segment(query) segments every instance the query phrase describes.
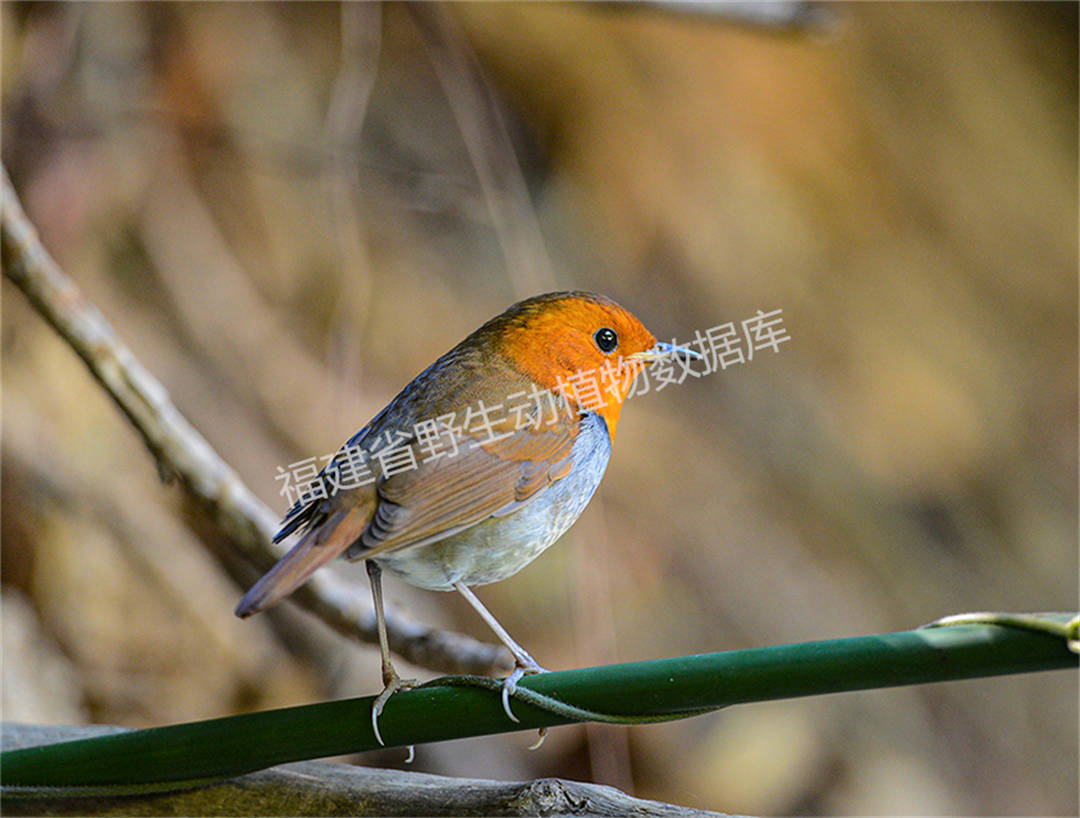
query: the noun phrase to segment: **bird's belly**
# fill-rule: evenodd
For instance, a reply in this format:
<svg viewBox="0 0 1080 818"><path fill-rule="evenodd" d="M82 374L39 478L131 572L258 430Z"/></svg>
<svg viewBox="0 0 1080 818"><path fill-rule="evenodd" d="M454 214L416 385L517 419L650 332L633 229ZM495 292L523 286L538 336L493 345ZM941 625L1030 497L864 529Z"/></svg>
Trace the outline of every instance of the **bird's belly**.
<svg viewBox="0 0 1080 818"><path fill-rule="evenodd" d="M569 474L540 492L539 496L512 513L487 519L446 539L378 557L378 564L414 586L432 590L451 590L457 581L469 586L488 584L507 578L522 569L556 541L582 513L599 484L610 456L610 439L605 422L598 415L587 415L571 451L573 465Z"/></svg>

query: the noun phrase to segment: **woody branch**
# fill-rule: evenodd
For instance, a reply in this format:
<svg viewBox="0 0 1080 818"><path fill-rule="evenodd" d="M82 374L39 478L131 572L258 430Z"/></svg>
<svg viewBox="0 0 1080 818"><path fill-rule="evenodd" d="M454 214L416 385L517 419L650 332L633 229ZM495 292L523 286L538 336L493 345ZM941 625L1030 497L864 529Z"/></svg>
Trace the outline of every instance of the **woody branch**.
<svg viewBox="0 0 1080 818"><path fill-rule="evenodd" d="M282 552L271 541L278 518L247 486L173 404L164 386L139 362L98 309L85 296L48 253L23 210L4 167L0 166L2 197L0 217L0 256L6 276L24 293L34 307L83 360L88 368L139 432L166 479L178 478L186 493L230 541L247 562L264 571L276 562ZM489 673L497 667L509 667L509 658L503 648L482 643L460 634L431 628L387 609L387 627L392 650L413 664L449 673ZM340 633L374 643L378 642L373 611L367 601L366 589L327 572L318 573L292 597ZM217 554L234 578L244 572L234 554Z"/></svg>

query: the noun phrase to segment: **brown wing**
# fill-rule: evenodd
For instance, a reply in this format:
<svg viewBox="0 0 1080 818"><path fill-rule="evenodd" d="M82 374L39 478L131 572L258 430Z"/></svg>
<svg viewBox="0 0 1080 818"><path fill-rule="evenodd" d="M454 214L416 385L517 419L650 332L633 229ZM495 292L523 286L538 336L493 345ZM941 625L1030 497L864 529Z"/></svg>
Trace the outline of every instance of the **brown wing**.
<svg viewBox="0 0 1080 818"><path fill-rule="evenodd" d="M577 435L576 419L564 414L557 422L537 429L529 427L515 431L509 420L493 427L495 441L486 432L481 436L467 434L462 437L456 454L448 454L392 476L380 483L378 490L380 502L371 522L358 543L349 552L350 558L363 558L439 540L491 517L507 514L536 498L552 482L566 475L571 468L570 452Z"/></svg>

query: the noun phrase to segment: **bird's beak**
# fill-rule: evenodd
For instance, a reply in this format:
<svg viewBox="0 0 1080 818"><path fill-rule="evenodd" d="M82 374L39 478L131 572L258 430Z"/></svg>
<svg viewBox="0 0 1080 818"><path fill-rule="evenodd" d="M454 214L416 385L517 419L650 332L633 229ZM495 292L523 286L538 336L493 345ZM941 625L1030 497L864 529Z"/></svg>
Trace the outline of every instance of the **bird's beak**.
<svg viewBox="0 0 1080 818"><path fill-rule="evenodd" d="M691 349L659 341L655 346L648 350L630 354L627 358L649 362L671 357L676 357L682 360L702 359L703 355Z"/></svg>

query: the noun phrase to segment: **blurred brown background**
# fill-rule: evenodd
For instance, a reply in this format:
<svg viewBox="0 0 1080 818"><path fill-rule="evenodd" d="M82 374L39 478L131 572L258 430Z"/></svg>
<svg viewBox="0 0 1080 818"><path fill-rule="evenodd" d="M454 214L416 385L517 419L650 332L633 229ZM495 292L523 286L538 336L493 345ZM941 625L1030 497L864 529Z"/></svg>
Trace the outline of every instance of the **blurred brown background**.
<svg viewBox="0 0 1080 818"><path fill-rule="evenodd" d="M792 342L741 367L634 399L623 415L614 456L599 497L563 541L522 573L479 594L543 665L556 668L904 629L966 609L1065 610L1077 608L1077 8L1075 4L860 4L827 8L833 22L806 30L765 30L695 13L590 5L341 6L334 4L3 4L3 159L45 243L207 438L263 498L284 511L275 467L334 450L425 365L509 303L540 290L581 287L614 296L664 339L780 307ZM3 291L3 525L4 719L149 725L377 691L377 650L345 643L291 606L244 623L231 616L239 595L183 515L178 488L162 486L143 444L74 356L6 282ZM616 784L644 797L749 813L1077 814L1077 674L1061 672L745 706L676 724L634 728L558 728L538 753L524 734L417 748L418 769L496 779L560 775ZM491 638L463 601L389 581L390 599L422 619ZM500 113L484 106L476 71L486 77ZM401 764L396 751L362 757L363 764Z"/></svg>

